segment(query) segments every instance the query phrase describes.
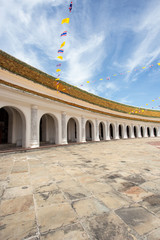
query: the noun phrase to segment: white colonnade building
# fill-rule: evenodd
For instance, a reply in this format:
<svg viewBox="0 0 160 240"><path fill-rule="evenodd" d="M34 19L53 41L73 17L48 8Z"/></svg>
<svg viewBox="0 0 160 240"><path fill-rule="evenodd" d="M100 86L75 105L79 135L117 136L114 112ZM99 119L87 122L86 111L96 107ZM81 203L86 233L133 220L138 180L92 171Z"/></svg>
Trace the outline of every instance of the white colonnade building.
<svg viewBox="0 0 160 240"><path fill-rule="evenodd" d="M40 71L13 57L0 50L0 149L8 145L26 148L35 148L47 144L67 144L71 142L101 141L105 140L150 137L160 137L160 111L154 111L148 110L137 112L137 114L128 114L136 108L108 100L94 95L59 80L59 88L57 93L57 82L55 78Z"/></svg>

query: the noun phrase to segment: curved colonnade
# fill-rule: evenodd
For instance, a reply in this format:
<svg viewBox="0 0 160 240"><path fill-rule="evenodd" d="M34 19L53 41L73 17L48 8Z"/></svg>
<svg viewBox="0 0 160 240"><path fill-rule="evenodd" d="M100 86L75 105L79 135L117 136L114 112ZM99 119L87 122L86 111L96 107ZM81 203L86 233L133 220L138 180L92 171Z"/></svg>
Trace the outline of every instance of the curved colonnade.
<svg viewBox="0 0 160 240"><path fill-rule="evenodd" d="M139 138L144 137L156 137L160 136L160 127L152 124L142 123L123 123L108 119L104 120L98 119L89 119L84 116L74 117L76 116L71 116L65 112L56 113L49 112L43 113L39 111L37 106L31 106L31 119L28 118L23 110L13 106L2 106L0 109L0 144L13 144L17 146L28 147L38 147L42 145L61 144L65 144L77 142L78 143L82 142L95 141L101 141L119 139ZM30 141L27 141L27 126L30 126L31 132Z"/></svg>
<svg viewBox="0 0 160 240"><path fill-rule="evenodd" d="M0 50L0 150L6 145L28 148L35 148L41 145L54 144L66 144L76 142L76 143L92 141L100 141L147 137L160 137L160 111L155 111L145 110L143 114L131 115L128 114L133 107L122 104L105 99L99 97L77 88L62 81L59 81L59 92L57 92L57 83L53 77L34 68Z"/></svg>

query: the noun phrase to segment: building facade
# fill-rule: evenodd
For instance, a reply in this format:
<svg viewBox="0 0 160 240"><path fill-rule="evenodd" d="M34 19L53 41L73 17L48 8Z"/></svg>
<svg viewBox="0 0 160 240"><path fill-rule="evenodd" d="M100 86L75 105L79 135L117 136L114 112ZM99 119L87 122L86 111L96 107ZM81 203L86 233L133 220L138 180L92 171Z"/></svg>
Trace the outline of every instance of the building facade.
<svg viewBox="0 0 160 240"><path fill-rule="evenodd" d="M60 81L58 91L57 90L57 82L54 78L24 63L1 51L0 56L0 143L3 148L7 143L18 147L31 148L35 148L47 144L67 144L72 142L100 141L105 140L135 138L148 137L160 137L160 112L148 110L135 115L128 114L134 107L125 105L104 99L81 90L73 86Z"/></svg>

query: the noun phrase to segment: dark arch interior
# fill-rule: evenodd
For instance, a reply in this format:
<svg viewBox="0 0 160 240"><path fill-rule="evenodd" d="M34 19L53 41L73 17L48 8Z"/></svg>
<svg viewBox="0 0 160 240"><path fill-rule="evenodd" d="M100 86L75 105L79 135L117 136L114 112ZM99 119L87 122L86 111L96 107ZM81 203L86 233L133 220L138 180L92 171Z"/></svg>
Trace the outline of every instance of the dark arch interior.
<svg viewBox="0 0 160 240"><path fill-rule="evenodd" d="M137 129L135 125L134 128L134 135L137 139Z"/></svg>
<svg viewBox="0 0 160 240"><path fill-rule="evenodd" d="M39 130L40 130L39 135L40 133L40 145L55 144L56 138L56 134L55 121L52 116L49 115L49 114L45 114L41 117L40 121Z"/></svg>
<svg viewBox="0 0 160 240"><path fill-rule="evenodd" d="M72 118L70 118L67 125L67 139L68 143L75 142L77 142L77 126L76 121Z"/></svg>
<svg viewBox="0 0 160 240"><path fill-rule="evenodd" d="M110 139L113 139L113 126L114 125L110 124Z"/></svg>
<svg viewBox="0 0 160 240"><path fill-rule="evenodd" d="M103 130L104 132L102 121L99 125L99 138L100 140L104 140L104 134Z"/></svg>
<svg viewBox="0 0 160 240"><path fill-rule="evenodd" d="M0 144L7 144L8 142L8 125L9 117L7 111L3 108L1 108L0 111Z"/></svg>
<svg viewBox="0 0 160 240"><path fill-rule="evenodd" d="M141 127L141 136L144 137L144 134L143 127Z"/></svg>
<svg viewBox="0 0 160 240"><path fill-rule="evenodd" d="M129 138L130 137L129 132L129 127L128 125L126 129L127 131L127 137Z"/></svg>
<svg viewBox="0 0 160 240"><path fill-rule="evenodd" d="M150 130L148 126L147 128L147 134L149 138L150 136Z"/></svg>
<svg viewBox="0 0 160 240"><path fill-rule="evenodd" d="M92 141L92 125L90 121L87 121L86 124L86 141Z"/></svg>
<svg viewBox="0 0 160 240"><path fill-rule="evenodd" d="M122 138L122 125L119 125L119 138Z"/></svg>
<svg viewBox="0 0 160 240"><path fill-rule="evenodd" d="M157 129L155 128L153 128L153 132L155 137L157 137Z"/></svg>

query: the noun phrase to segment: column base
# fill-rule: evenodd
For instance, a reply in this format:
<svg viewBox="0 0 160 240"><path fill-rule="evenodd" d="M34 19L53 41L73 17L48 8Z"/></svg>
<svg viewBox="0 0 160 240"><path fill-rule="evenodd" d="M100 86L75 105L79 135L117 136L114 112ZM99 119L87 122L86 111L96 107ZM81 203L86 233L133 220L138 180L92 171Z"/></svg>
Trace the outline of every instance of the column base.
<svg viewBox="0 0 160 240"><path fill-rule="evenodd" d="M39 142L35 141L31 141L30 146L30 148L35 148L39 147Z"/></svg>

